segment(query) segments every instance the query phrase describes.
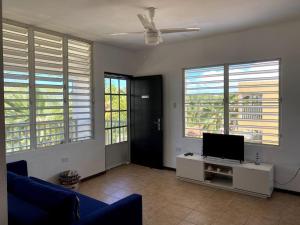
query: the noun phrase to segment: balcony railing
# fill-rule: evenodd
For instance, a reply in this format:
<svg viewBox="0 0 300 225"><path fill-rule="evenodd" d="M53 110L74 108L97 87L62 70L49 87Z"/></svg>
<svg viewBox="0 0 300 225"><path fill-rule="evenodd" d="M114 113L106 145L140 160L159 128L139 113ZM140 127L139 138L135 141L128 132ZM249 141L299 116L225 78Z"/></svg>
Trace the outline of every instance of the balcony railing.
<svg viewBox="0 0 300 225"><path fill-rule="evenodd" d="M65 127L64 121L49 121L45 122L37 122L36 127L36 143L37 147L43 147L58 144L64 143L65 138L64 125ZM6 136L6 152L13 152L27 150L31 149L30 127L29 123L24 123L22 124L6 124L5 128ZM70 120L69 125L69 130L70 138L74 140L92 136L91 135L90 126L89 124L82 124L77 120Z"/></svg>

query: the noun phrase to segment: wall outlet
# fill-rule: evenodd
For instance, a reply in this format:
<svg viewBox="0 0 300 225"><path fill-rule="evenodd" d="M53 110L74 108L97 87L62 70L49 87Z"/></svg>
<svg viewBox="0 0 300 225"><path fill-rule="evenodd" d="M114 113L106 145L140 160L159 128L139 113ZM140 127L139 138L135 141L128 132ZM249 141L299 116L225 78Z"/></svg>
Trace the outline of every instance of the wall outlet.
<svg viewBox="0 0 300 225"><path fill-rule="evenodd" d="M69 162L69 158L67 157L63 157L62 159L61 157L61 162L64 163L65 163Z"/></svg>

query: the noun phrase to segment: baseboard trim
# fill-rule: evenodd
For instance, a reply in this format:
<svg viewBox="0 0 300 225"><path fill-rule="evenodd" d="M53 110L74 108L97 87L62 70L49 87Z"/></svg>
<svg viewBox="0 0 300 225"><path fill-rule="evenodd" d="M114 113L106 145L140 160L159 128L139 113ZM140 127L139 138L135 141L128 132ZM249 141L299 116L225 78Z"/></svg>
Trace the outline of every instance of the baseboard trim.
<svg viewBox="0 0 300 225"><path fill-rule="evenodd" d="M120 162L122 163L118 163L112 166L106 168L106 171L108 171L115 168L125 165L129 165L131 163L127 162Z"/></svg>
<svg viewBox="0 0 300 225"><path fill-rule="evenodd" d="M165 170L176 171L176 168L169 167L163 166L164 171Z"/></svg>
<svg viewBox="0 0 300 225"><path fill-rule="evenodd" d="M106 174L106 171L104 171L99 173L98 173L84 178L80 180L80 182L84 182L93 178L95 178L102 175Z"/></svg>
<svg viewBox="0 0 300 225"><path fill-rule="evenodd" d="M89 180L93 178L95 178L102 175L106 174L106 172L110 170L123 165L127 165L129 163L127 162L123 163L121 163L114 166L110 168L108 168L104 171L90 176L84 178L79 181L83 182Z"/></svg>
<svg viewBox="0 0 300 225"><path fill-rule="evenodd" d="M300 196L300 192L288 190L283 189L279 188L274 188L274 191L285 193L291 194L294 195Z"/></svg>

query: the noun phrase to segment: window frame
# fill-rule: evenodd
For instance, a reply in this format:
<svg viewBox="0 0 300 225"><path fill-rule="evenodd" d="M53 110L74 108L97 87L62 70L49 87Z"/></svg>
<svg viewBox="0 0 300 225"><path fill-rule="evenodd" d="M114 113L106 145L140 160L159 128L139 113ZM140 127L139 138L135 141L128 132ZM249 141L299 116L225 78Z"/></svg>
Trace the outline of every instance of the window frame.
<svg viewBox="0 0 300 225"><path fill-rule="evenodd" d="M65 72L66 74L64 63L65 65L64 42L64 37L59 36L51 34L44 32L38 31L32 28L29 28L29 56L30 54L29 61L29 67L33 67L29 74L30 78L30 87L31 91L35 94L30 93L30 99L32 103L31 105L32 107L30 112L33 118L32 124L35 128L31 130L34 132L34 147L38 149L42 149L46 147L54 146L60 144L66 143L66 132L65 128L66 124L66 119L65 106L67 102L65 100L66 84L65 83ZM62 129L64 133L57 133L57 134L40 136L38 131L41 130L47 131L48 129L51 130L51 128L45 128L53 122L51 120L47 120L39 122L36 120L40 117L43 117L43 115L38 115L38 111L40 107L36 106L39 101L37 99L37 90L36 86L42 86L39 88L43 89L43 84L36 84L40 81L38 76L36 70L39 70L36 65L37 61L37 53L35 50L36 46L36 42L42 35L50 36L61 39L61 60L62 64L61 67L62 85L57 85L61 87L62 91L56 93L61 93L64 98L61 100L62 106L59 108L63 111L57 115L62 115L62 120L56 121L59 123L63 123ZM58 140L47 142L38 140L44 137L56 137L61 135L63 136L63 140ZM39 95L44 96L48 95L41 92L40 91ZM47 77L44 78L47 83L47 78L51 78L51 74L49 77L47 73ZM44 125L44 129L40 129L37 127ZM46 117L51 113L47 113ZM50 86L47 88L52 89ZM60 72L56 72L59 74L60 76ZM47 100L44 101L47 102Z"/></svg>
<svg viewBox="0 0 300 225"><path fill-rule="evenodd" d="M188 138L197 139L195 140L202 139L202 138L193 137L185 136L185 130L186 126L185 121L185 104L186 106L185 97L185 70L194 69L204 69L214 67L212 68L223 67L223 102L224 107L223 112L223 119L224 123L223 126L224 132L227 128L226 123L226 108L225 99L224 97L228 95L226 93L227 89L226 82L226 77L225 73L226 69L226 65L224 64L219 64L217 65L213 65L197 67L185 68L183 70L183 76L182 74L183 80L182 79L183 89L183 137Z"/></svg>
<svg viewBox="0 0 300 225"><path fill-rule="evenodd" d="M2 23L19 27L24 28L28 30L28 60L29 82L30 120L30 140L31 144L29 149L26 150L6 152L7 155L39 150L41 150L64 144L80 143L86 141L95 140L95 118L94 113L95 109L94 104L95 104L94 95L95 90L93 65L95 60L93 59L94 53L94 42L92 41L59 32L54 31L46 29L20 22L5 18L3 18ZM64 141L60 143L48 146L42 147L37 147L36 122L36 115L35 78L35 59L34 32L39 32L60 37L62 38L62 50L63 66L62 64L63 72L63 89L64 103L63 107L64 111ZM91 106L90 104L91 120L91 137L85 140L71 141L69 135L69 110L68 77L68 40L72 40L86 43L90 45L90 79L89 79L91 90L90 94L90 98Z"/></svg>
<svg viewBox="0 0 300 225"><path fill-rule="evenodd" d="M232 63L214 64L205 65L193 67L182 68L181 82L182 84L182 124L183 122L182 131L182 137L186 139L197 140L201 140L204 138L199 138L186 136L185 131L186 130L185 117L186 110L185 109L185 71L191 69L198 69L211 67L215 67L224 66L224 99L223 97L224 105L224 134L229 134L229 66L243 64L252 63L256 63L272 61L278 61L279 68L278 89L279 102L278 113L278 144L276 145L257 143L245 142L245 144L252 146L263 146L269 148L278 148L281 146L282 132L281 134L282 126L282 99L283 101L282 95L282 58L278 57L279 58L271 58L263 59L248 61L241 61Z"/></svg>
<svg viewBox="0 0 300 225"><path fill-rule="evenodd" d="M6 98L5 96L6 94L10 94L10 91L6 92L5 88L10 86L6 86L5 77L6 74L5 69L5 63L6 65L5 58L6 58L4 54L5 50L5 35L3 32L3 46L2 44L3 50L3 73L4 77L3 81L4 85L4 107L5 129L5 133L9 132L10 126L15 127L21 127L23 126L18 124L22 124L28 127L27 131L26 138L20 139L18 140L26 140L26 144L27 143L29 142L28 146L27 144L16 148L11 147L7 148L7 146L9 142L12 146L11 141L13 140L9 139L10 135L6 135L5 139L6 143L5 147L6 153L9 153L23 151L29 151L32 144L31 135L31 116L30 112L31 107L30 100L29 95L30 97L30 69L28 64L29 58L29 31L28 29L23 27L18 26L15 28L23 30L26 32L26 42L27 46L22 50L26 49L27 50L22 53L25 53L27 62L27 66L25 67L26 72L24 71L26 75L23 74L22 76L27 76L26 88L27 90L26 91L22 90L20 94L23 95L28 95L28 99L25 104L27 104L26 109L20 109L28 111L28 115L24 116L29 120L27 122L23 123L22 122L14 124L7 123L6 116L7 118L6 110L11 110L8 108L6 108L5 103ZM15 25L10 24L2 22L2 29L5 29L6 25L9 27L9 26L13 26L14 27ZM19 49L18 46L16 52L19 52L20 47ZM15 87L22 87L24 84L20 86L16 85ZM17 72L18 74L18 71L9 71L12 72ZM17 90L15 94L19 94ZM19 117L18 115L15 117ZM19 35L18 33L17 36Z"/></svg>
<svg viewBox="0 0 300 225"><path fill-rule="evenodd" d="M110 132L110 144L105 143L105 147L111 146L113 145L125 143L129 141L130 137L130 75L126 75L117 73L108 72L104 72L104 80L103 78L104 84L104 134L104 139L106 143L106 137L105 137L107 129L108 130L112 131L111 130L115 128L122 128L126 127L127 129L127 140L125 141L120 141L120 129L119 132L119 142L113 143L112 142L112 132ZM120 94L120 85L119 88L119 92L118 94L114 93L111 93L111 79L115 79L113 78L120 80L125 80L126 82L126 94ZM110 122L112 125L112 113L114 112L118 112L119 114L119 126L115 127L110 126L109 128L105 128L105 115L107 112L111 113L110 118ZM112 100L112 96L118 96L119 98L119 110L112 110L112 104L111 106ZM120 113L122 112L127 112L127 125L125 126L120 126ZM126 96L127 103L126 108L126 110L120 110L120 97L122 96ZM105 81L106 77L110 79L110 93L106 93L105 88ZM110 98L110 110L108 111L106 110L105 105L105 97L107 94Z"/></svg>
<svg viewBox="0 0 300 225"><path fill-rule="evenodd" d="M67 122L65 122L66 128L65 129L67 143L78 143L91 140L95 140L95 106L94 108L95 103L94 94L95 90L94 77L94 64L93 56L94 42L90 41L84 41L84 39L78 38L73 38L73 36L71 36L65 35L64 43L65 47L63 49L67 52L63 54L68 60L68 47L69 40L77 41L86 43L90 45L90 78L89 76L90 91L89 102L90 100L91 130L91 134L90 138L82 140L78 140L72 141L70 137L70 126L69 124L70 120L69 115L70 117L69 106L70 99L69 86L69 61L67 60L66 66L65 64L64 66L66 67L65 72L66 70L65 81L65 98L67 103L65 105L65 109L67 117L66 116Z"/></svg>

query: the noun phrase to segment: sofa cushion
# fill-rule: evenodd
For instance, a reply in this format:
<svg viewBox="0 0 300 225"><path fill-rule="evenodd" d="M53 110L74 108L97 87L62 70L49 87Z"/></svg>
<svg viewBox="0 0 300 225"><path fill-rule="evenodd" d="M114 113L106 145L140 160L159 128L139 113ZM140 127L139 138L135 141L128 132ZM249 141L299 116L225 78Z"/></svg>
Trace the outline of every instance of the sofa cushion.
<svg viewBox="0 0 300 225"><path fill-rule="evenodd" d="M94 211L87 216L81 219L79 223L76 223L76 225L133 225L143 225L142 218L142 196L137 194L133 194L112 204L108 206Z"/></svg>
<svg viewBox="0 0 300 225"><path fill-rule="evenodd" d="M49 216L49 214L44 210L19 198L14 195L10 193L8 195L8 215L9 225L35 225L48 224Z"/></svg>
<svg viewBox="0 0 300 225"><path fill-rule="evenodd" d="M23 177L16 179L14 187L12 192L17 196L28 202L37 206L48 212L52 215L56 217L61 223L66 224L72 223L78 219L77 215L79 206L78 201L76 194L70 191L63 190L50 186L45 185L34 181L26 177Z"/></svg>
<svg viewBox="0 0 300 225"><path fill-rule="evenodd" d="M7 174L7 188L8 192L11 192L12 190L16 179L20 177L20 176L12 172L8 171Z"/></svg>
<svg viewBox="0 0 300 225"><path fill-rule="evenodd" d="M80 218L82 218L88 215L94 211L107 206L109 205L105 203L89 197L79 193L75 192L78 197L80 202ZM46 181L34 177L30 177L30 179L40 183L45 184L58 188L65 190L67 189L63 187L56 184L50 183Z"/></svg>
<svg viewBox="0 0 300 225"><path fill-rule="evenodd" d="M19 160L21 161L12 162L7 164L7 170L11 172L13 172L19 175L26 176L28 176L27 163L25 160Z"/></svg>
<svg viewBox="0 0 300 225"><path fill-rule="evenodd" d="M109 206L109 205L105 203L89 197L81 194L77 193L78 198L79 196L80 202L80 218L82 218L88 215L96 210Z"/></svg>
<svg viewBox="0 0 300 225"><path fill-rule="evenodd" d="M32 180L39 183L49 186L63 190L65 190L70 192L75 193L72 189L69 189L57 184L52 183L35 177L28 177Z"/></svg>

